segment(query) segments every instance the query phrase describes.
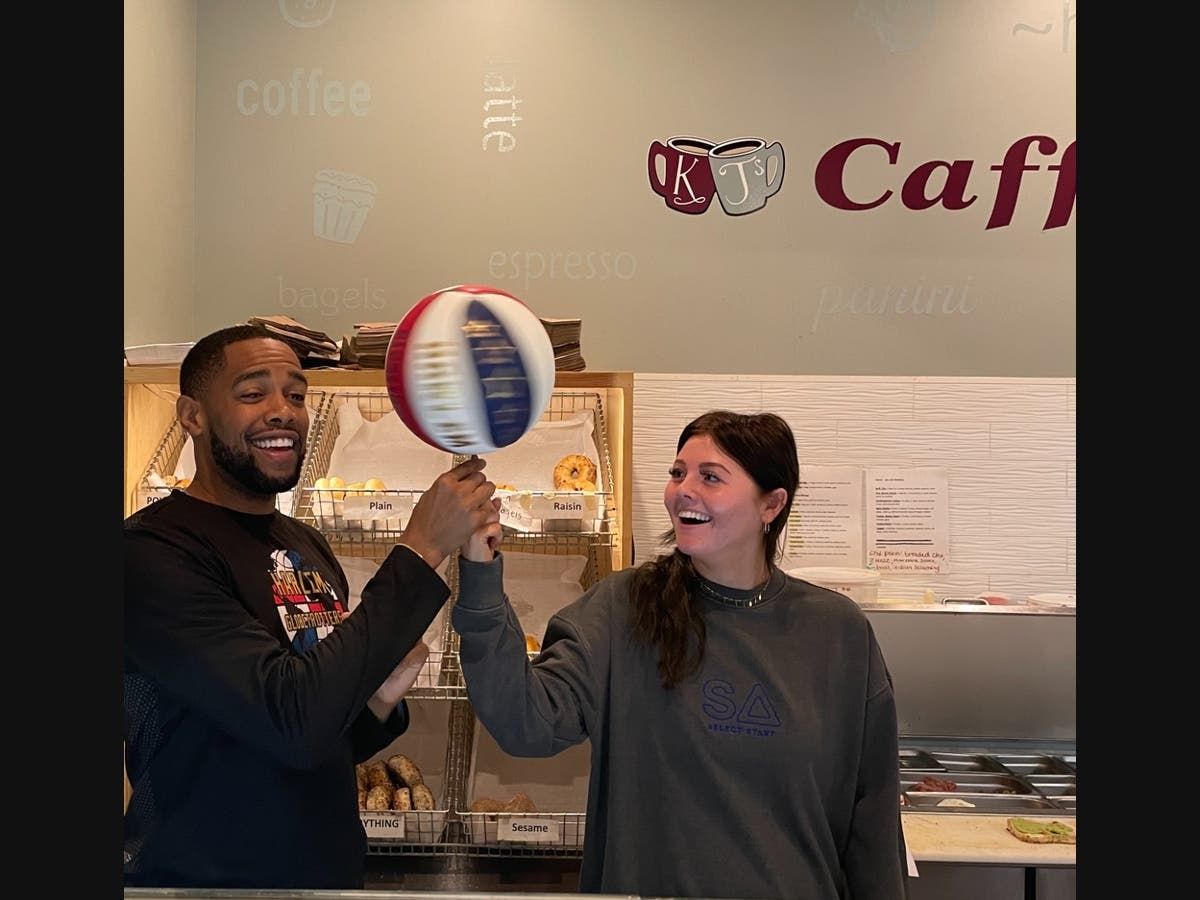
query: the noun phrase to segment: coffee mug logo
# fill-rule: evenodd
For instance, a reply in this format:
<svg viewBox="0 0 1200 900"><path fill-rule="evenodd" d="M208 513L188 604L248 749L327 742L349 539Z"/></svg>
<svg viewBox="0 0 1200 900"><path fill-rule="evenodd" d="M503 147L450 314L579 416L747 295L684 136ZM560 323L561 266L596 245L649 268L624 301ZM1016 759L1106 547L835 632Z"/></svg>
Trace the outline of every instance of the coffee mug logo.
<svg viewBox="0 0 1200 900"><path fill-rule="evenodd" d="M686 214L697 215L707 211L715 195L726 214L736 216L758 211L781 188L785 169L784 150L778 141L769 146L760 138L744 137L717 143L696 136L675 136L665 142L653 141L647 155L648 178L653 191L663 198L668 208Z"/></svg>

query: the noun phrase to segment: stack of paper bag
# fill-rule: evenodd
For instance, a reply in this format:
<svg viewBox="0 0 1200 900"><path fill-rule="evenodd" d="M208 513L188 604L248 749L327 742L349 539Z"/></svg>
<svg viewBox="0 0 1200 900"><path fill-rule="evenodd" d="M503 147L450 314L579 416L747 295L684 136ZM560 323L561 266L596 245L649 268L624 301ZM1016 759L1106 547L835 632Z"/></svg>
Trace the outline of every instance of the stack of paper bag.
<svg viewBox="0 0 1200 900"><path fill-rule="evenodd" d="M124 348L124 355L127 366L164 366L179 365L193 345L193 341L181 343L169 343L136 345Z"/></svg>
<svg viewBox="0 0 1200 900"><path fill-rule="evenodd" d="M257 325L265 328L281 340L293 347L300 359L302 366L338 366L341 356L341 346L327 334L308 328L296 320L284 315L272 315L270 316L255 316L248 319L248 324Z"/></svg>
<svg viewBox="0 0 1200 900"><path fill-rule="evenodd" d="M550 338L554 353L556 370L577 371L585 369L586 364L581 354L581 336L582 320L578 318L550 318L538 317Z"/></svg>
<svg viewBox="0 0 1200 900"><path fill-rule="evenodd" d="M375 369L384 368L387 349L398 322L378 322L376 323L355 323L355 333L347 338L344 343L343 364L362 368Z"/></svg>

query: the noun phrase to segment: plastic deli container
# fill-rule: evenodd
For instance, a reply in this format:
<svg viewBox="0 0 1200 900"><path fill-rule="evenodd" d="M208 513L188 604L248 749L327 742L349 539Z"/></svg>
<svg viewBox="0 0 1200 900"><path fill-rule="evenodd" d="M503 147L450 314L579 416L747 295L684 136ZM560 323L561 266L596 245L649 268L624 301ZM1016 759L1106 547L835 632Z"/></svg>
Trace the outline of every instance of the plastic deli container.
<svg viewBox="0 0 1200 900"><path fill-rule="evenodd" d="M1064 609L1076 609L1076 598L1074 594L1062 593L1037 593L1028 596L1028 603L1037 606Z"/></svg>
<svg viewBox="0 0 1200 900"><path fill-rule="evenodd" d="M802 567L789 570L787 574L805 581L839 592L859 603L871 603L877 600L880 581L880 574L876 571L864 569L836 567Z"/></svg>

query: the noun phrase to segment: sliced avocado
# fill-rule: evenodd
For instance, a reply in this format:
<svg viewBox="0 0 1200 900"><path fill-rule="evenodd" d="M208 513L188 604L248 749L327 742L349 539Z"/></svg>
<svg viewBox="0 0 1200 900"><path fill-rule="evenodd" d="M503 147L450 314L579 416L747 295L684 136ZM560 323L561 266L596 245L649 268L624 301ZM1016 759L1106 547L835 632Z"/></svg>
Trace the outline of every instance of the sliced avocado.
<svg viewBox="0 0 1200 900"><path fill-rule="evenodd" d="M1043 824L1037 821L1024 818L1015 817L1008 820L1014 827L1021 831L1033 834L1042 833L1046 830Z"/></svg>
<svg viewBox="0 0 1200 900"><path fill-rule="evenodd" d="M1045 834L1068 835L1073 834L1073 829L1066 824L1056 821L1045 822L1018 817L1014 817L1009 820L1013 827L1027 834Z"/></svg>

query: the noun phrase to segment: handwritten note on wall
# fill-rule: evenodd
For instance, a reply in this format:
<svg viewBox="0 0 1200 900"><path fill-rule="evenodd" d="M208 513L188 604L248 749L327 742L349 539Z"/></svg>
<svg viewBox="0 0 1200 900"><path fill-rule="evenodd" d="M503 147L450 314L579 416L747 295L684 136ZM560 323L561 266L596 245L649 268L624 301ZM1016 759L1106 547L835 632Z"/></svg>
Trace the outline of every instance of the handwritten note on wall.
<svg viewBox="0 0 1200 900"><path fill-rule="evenodd" d="M949 571L949 547L948 480L945 468L871 468L866 471L868 567L884 572L909 573L945 573Z"/></svg>

